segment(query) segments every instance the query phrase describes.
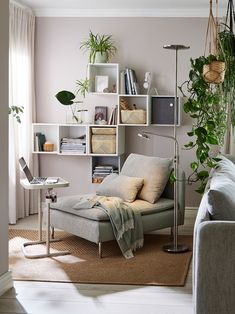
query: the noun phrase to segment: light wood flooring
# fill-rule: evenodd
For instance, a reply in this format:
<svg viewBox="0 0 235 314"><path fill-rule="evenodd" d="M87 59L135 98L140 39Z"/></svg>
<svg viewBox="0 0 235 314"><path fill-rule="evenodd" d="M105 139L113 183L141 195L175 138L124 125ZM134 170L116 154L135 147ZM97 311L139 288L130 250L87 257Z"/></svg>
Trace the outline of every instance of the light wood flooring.
<svg viewBox="0 0 235 314"><path fill-rule="evenodd" d="M41 282L19 281L14 281L14 288L9 291L0 297L0 313L13 313L17 314L21 313L36 314L114 314L118 313L127 314L193 314L192 297L192 274L190 269L187 279L186 285L182 287L141 286L113 285L84 284L56 283ZM179 228L179 234L192 234L196 211L187 209L186 214L185 225ZM11 226L11 228L33 229L37 228L37 214L23 219L15 226Z"/></svg>

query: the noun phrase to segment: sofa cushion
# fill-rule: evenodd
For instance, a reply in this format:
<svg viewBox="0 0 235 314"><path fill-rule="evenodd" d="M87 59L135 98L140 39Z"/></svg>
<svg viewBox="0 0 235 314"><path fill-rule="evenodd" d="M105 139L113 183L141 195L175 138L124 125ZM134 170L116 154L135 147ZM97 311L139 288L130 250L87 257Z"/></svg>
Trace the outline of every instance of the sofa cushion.
<svg viewBox="0 0 235 314"><path fill-rule="evenodd" d="M235 220L235 183L229 178L225 176L224 177L220 176L214 176L211 178L210 189L208 192L208 210L213 220Z"/></svg>
<svg viewBox="0 0 235 314"><path fill-rule="evenodd" d="M123 199L124 201L128 202L132 202L136 199L136 195L143 185L144 179L142 178L133 177L129 177L124 175L110 174L103 181L99 186L97 189L96 194L99 195L115 197L119 197Z"/></svg>
<svg viewBox="0 0 235 314"><path fill-rule="evenodd" d="M155 157L147 156L136 154L130 154L125 162L121 171L121 175L144 178L144 184L142 188L138 194L138 198L142 199L151 203L155 203L160 197L165 187L170 175L172 168L172 159L166 158Z"/></svg>
<svg viewBox="0 0 235 314"><path fill-rule="evenodd" d="M67 196L59 198L58 199L57 203L51 204L50 207L57 210L70 213L81 217L93 220L100 221L108 221L109 219L108 215L101 208L95 207L88 209L76 209L76 204L81 200L81 195L77 195L73 196ZM166 210L173 209L174 203L172 199L160 198L157 203L153 204L143 200L138 199L131 203L131 205L128 203L134 210L139 211L142 215L146 215L164 211ZM93 195L86 195L87 197L91 197Z"/></svg>

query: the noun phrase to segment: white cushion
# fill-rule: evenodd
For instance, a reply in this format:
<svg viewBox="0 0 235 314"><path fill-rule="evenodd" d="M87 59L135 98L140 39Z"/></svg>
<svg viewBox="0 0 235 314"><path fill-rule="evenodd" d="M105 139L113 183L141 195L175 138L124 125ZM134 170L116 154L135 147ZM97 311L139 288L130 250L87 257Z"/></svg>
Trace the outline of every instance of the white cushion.
<svg viewBox="0 0 235 314"><path fill-rule="evenodd" d="M135 199L138 192L141 188L144 182L143 178L132 177L124 176L126 175L109 174L103 181L99 186L96 192L97 195L109 196L114 197L119 197L123 199L124 201L129 202L133 202Z"/></svg>
<svg viewBox="0 0 235 314"><path fill-rule="evenodd" d="M136 154L130 154L125 162L121 171L121 175L144 178L144 184L138 195L138 198L145 200L151 203L155 203L160 197L165 187L170 175L172 168L172 159L166 158L155 157L147 156Z"/></svg>

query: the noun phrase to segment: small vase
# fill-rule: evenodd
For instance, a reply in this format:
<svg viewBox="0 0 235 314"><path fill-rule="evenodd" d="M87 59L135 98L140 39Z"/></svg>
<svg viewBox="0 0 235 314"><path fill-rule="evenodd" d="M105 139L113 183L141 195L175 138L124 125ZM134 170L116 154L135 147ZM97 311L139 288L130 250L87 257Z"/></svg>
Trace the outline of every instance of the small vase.
<svg viewBox="0 0 235 314"><path fill-rule="evenodd" d="M108 59L108 56L106 52L101 52L97 51L95 54L94 62L97 63L107 63Z"/></svg>
<svg viewBox="0 0 235 314"><path fill-rule="evenodd" d="M74 103L74 104L68 106L66 113L66 123L70 124L81 123L80 118L81 120L78 110L78 104Z"/></svg>

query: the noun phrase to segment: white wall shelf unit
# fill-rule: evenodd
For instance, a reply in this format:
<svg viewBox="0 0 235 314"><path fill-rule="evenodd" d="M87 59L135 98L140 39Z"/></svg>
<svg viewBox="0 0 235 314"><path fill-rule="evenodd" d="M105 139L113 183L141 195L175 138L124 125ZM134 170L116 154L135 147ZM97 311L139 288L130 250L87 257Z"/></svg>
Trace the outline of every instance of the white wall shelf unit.
<svg viewBox="0 0 235 314"><path fill-rule="evenodd" d="M151 112L151 125L154 126L174 126L174 106L175 100L174 96L164 95L153 95L155 96L151 96L150 100ZM178 97L177 108L177 126L180 126L182 121L181 117L182 113L183 97Z"/></svg>
<svg viewBox="0 0 235 314"><path fill-rule="evenodd" d="M119 125L130 126L146 126L150 124L150 106L149 99L150 99L148 95L135 95L125 94L121 94L119 95L118 104L118 123ZM122 100L123 101L127 103L130 110L122 110L121 105Z"/></svg>
<svg viewBox="0 0 235 314"><path fill-rule="evenodd" d="M58 124L37 123L36 124L35 122L32 126L33 134L33 153L48 154L57 154L59 150L59 143L58 139L59 133ZM38 143L36 139L36 133L41 133L45 135L46 141L50 142L54 144L54 148L52 152L39 151Z"/></svg>
<svg viewBox="0 0 235 314"><path fill-rule="evenodd" d="M88 78L90 83L89 84L89 93L99 95L99 94L106 95L118 95L119 87L119 64L111 63L89 63L88 66Z"/></svg>

